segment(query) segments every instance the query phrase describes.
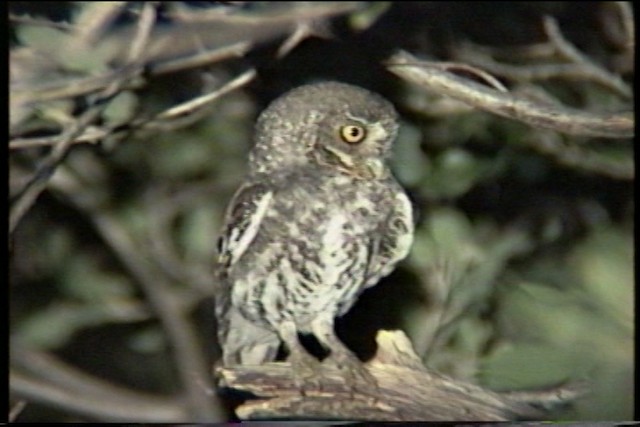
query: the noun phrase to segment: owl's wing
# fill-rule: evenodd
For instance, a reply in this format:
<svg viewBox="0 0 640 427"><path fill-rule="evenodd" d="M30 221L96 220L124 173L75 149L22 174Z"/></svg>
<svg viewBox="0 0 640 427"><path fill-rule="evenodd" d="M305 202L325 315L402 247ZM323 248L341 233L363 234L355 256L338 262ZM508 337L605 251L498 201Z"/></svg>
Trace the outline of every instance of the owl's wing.
<svg viewBox="0 0 640 427"><path fill-rule="evenodd" d="M263 184L255 183L247 183L240 187L233 197L227 209L222 233L218 241L218 257L215 272L216 281L215 302L215 310L217 322L218 339L223 351L223 362L225 366L243 363L259 363L273 359L277 350L279 341L273 333L262 329L243 319L238 310L231 302L231 283L228 278L229 270L247 249L255 237L273 198L273 192Z"/></svg>
<svg viewBox="0 0 640 427"><path fill-rule="evenodd" d="M408 255L413 239L414 228L411 202L403 191L396 191L393 203L394 208L387 217L386 221L381 226L378 234L379 238L374 241L371 248L370 259L367 274L365 281L365 288L375 285L381 278L391 273L397 263L403 259Z"/></svg>
<svg viewBox="0 0 640 427"><path fill-rule="evenodd" d="M258 183L249 183L243 185L237 190L228 207L225 218L223 231L218 241L218 267L224 270L229 268L239 259L256 236L261 222L273 198L273 192L266 185Z"/></svg>

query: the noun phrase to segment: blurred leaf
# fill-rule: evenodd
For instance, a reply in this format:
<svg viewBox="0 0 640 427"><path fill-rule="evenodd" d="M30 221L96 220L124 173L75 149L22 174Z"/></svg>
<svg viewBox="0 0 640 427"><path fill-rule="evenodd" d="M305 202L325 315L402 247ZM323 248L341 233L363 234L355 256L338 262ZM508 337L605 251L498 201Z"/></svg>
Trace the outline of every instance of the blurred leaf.
<svg viewBox="0 0 640 427"><path fill-rule="evenodd" d="M102 324L111 319L109 313L96 306L89 306L81 304L63 302L52 304L32 315L16 325L15 337L27 345L40 349L57 349L66 344L74 333L90 327Z"/></svg>
<svg viewBox="0 0 640 427"><path fill-rule="evenodd" d="M417 128L407 123L403 123L400 127L398 138L393 150L393 155L390 161L392 169L400 182L409 187L417 185L427 171L428 165L425 155L420 148L421 138L421 134Z"/></svg>
<svg viewBox="0 0 640 427"><path fill-rule="evenodd" d="M536 276L540 282L513 282L505 291L500 300L498 316L501 329L508 340L495 349L483 362L482 380L485 385L496 388L524 388L547 385L569 379L583 378L589 380L594 393L586 398L590 402L587 406L579 401L582 413L586 413L597 419L607 419L607 415L619 417L623 414L631 414L629 400L612 399L609 393L629 386L624 383L633 370L633 276L632 235L620 229L609 226L596 229L564 256L555 256L551 259L536 259L530 269L540 269Z"/></svg>
<svg viewBox="0 0 640 427"><path fill-rule="evenodd" d="M107 48L104 44L97 46L85 46L79 43L71 34L58 29L44 26L24 25L19 25L16 30L16 34L21 43L25 46L33 48L37 51L50 57L55 59L59 66L69 71L74 71L88 73L96 73L108 69L106 62L112 55L111 48Z"/></svg>
<svg viewBox="0 0 640 427"><path fill-rule="evenodd" d="M103 112L102 115L106 123L113 127L130 122L133 117L135 110L138 105L138 99L136 95L130 91L123 91L111 100Z"/></svg>
<svg viewBox="0 0 640 427"><path fill-rule="evenodd" d="M98 304L105 303L108 299L125 297L133 295L134 291L129 280L118 274L106 271L97 264L94 258L91 254L76 254L76 256L66 261L66 269L64 273L60 278L61 287L67 296L79 300Z"/></svg>
<svg viewBox="0 0 640 427"><path fill-rule="evenodd" d="M590 298L604 309L606 315L616 320L620 326L631 333L633 329L634 307L634 281L633 240L632 233L610 227L598 229L589 236L587 240L574 251L568 262L568 267L576 270L583 283Z"/></svg>
<svg viewBox="0 0 640 427"><path fill-rule="evenodd" d="M356 11L349 15L349 20L351 27L357 31L363 31L368 29L372 25L389 9L391 2L370 2L367 6Z"/></svg>
<svg viewBox="0 0 640 427"><path fill-rule="evenodd" d="M30 235L31 239L27 239L19 243L24 246L25 254L29 254L28 258L22 260L26 268L24 272L34 274L36 278L40 274L47 272L55 274L65 269L66 263L69 258L75 251L75 243L68 230L63 228L47 227L46 222L43 226L47 229L45 237L38 239L35 235ZM42 233L42 229L29 230L30 233Z"/></svg>
<svg viewBox="0 0 640 427"><path fill-rule="evenodd" d="M420 187L421 192L430 198L456 198L462 196L479 183L495 175L505 166L501 157L486 159L474 156L467 150L453 148L429 159L430 167L426 168Z"/></svg>
<svg viewBox="0 0 640 427"><path fill-rule="evenodd" d="M199 140L181 135L177 132L172 134L172 141L165 140L155 147L156 155L152 164L158 176L172 176L176 178L184 178L198 173L207 169L210 165L212 157L210 147Z"/></svg>
<svg viewBox="0 0 640 427"><path fill-rule="evenodd" d="M55 100L44 104L40 104L36 110L39 114L39 118L52 122L58 126L67 124L74 120L73 115L74 103L70 100Z"/></svg>
<svg viewBox="0 0 640 427"><path fill-rule="evenodd" d="M473 382L477 374L479 361L481 357L481 353L495 333L493 325L487 321L470 314L459 321L456 325L455 333L447 346L436 352L431 353L427 366L439 372L446 372L447 374L459 379L464 379Z"/></svg>
<svg viewBox="0 0 640 427"><path fill-rule="evenodd" d="M186 248L185 258L194 260L199 259L205 262L210 262L220 229L221 225L219 220L221 217L214 214L216 210L212 203L202 203L185 214L180 235L182 246Z"/></svg>
<svg viewBox="0 0 640 427"><path fill-rule="evenodd" d="M59 29L45 26L25 25L18 25L16 28L16 35L22 46L25 46L33 48L41 52L47 52L53 54L58 51L60 46L64 46L68 42L70 37L68 33Z"/></svg>
<svg viewBox="0 0 640 427"><path fill-rule="evenodd" d="M157 353L165 349L167 344L164 332L159 327L155 326L153 327L149 327L132 335L128 340L129 347L134 350L140 353L149 354Z"/></svg>
<svg viewBox="0 0 640 427"><path fill-rule="evenodd" d="M467 217L459 211L453 209L441 208L429 212L426 222L416 230L414 242L410 256L411 263L425 267L442 253L447 253L458 258L464 255L474 258L478 253L473 242L472 226Z"/></svg>
<svg viewBox="0 0 640 427"><path fill-rule="evenodd" d="M580 353L585 349L538 344L529 344L524 343L516 345L503 345L488 358L483 361L481 373L482 384L492 389L499 390L536 388L552 385L583 374L593 367L588 358L580 357Z"/></svg>

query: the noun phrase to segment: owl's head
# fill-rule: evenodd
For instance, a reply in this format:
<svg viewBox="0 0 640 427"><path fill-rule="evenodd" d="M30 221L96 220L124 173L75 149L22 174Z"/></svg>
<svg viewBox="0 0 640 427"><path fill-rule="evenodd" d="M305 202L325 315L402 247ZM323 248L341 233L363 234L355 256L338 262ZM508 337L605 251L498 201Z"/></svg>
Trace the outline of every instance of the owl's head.
<svg viewBox="0 0 640 427"><path fill-rule="evenodd" d="M299 87L288 92L270 104L259 117L256 129L256 142L250 160L252 171L264 172L308 165L335 170L364 179L382 178L387 173L384 160L389 152L398 128L397 115L392 105L380 96L367 90L347 84L334 82L322 82Z"/></svg>

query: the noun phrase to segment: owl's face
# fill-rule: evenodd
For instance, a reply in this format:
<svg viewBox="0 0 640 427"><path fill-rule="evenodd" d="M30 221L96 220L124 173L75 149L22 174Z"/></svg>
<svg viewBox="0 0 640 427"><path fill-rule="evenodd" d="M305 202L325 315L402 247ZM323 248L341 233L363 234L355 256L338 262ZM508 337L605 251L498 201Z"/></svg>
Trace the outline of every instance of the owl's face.
<svg viewBox="0 0 640 427"><path fill-rule="evenodd" d="M252 153L252 167L264 170L310 164L343 172L362 179L381 178L386 174L385 159L397 132L397 115L392 105L381 97L362 88L335 82L324 82L300 87L287 93L272 103L260 116L257 127L256 144Z"/></svg>

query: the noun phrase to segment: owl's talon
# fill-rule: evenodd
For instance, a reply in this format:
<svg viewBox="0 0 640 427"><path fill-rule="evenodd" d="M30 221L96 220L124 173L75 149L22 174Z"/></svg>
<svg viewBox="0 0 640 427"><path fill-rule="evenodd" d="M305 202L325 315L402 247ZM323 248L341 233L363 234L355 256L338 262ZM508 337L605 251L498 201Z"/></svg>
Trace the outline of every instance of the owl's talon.
<svg viewBox="0 0 640 427"><path fill-rule="evenodd" d="M378 383L376 379L368 370L360 360L351 353L340 352L335 354L333 353L327 358L327 362L335 366L344 375L345 386L349 388L352 397L357 394L368 396L373 395L377 395Z"/></svg>
<svg viewBox="0 0 640 427"><path fill-rule="evenodd" d="M293 381L296 386L302 395L306 395L310 391L317 391L321 390L321 373L322 367L320 361L307 353L303 352L296 352L291 354L287 360L288 360L291 365Z"/></svg>

